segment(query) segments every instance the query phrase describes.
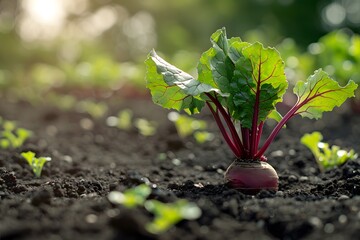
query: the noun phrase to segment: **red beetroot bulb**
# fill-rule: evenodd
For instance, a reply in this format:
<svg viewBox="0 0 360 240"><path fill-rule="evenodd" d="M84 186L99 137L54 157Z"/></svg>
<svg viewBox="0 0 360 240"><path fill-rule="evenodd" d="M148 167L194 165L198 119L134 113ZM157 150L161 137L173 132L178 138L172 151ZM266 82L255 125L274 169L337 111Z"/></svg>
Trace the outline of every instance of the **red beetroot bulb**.
<svg viewBox="0 0 360 240"><path fill-rule="evenodd" d="M225 173L225 181L233 188L241 190L246 193L252 194L256 194L262 189L278 191L278 177L277 173L273 167L269 164L267 162L254 160L239 160L237 159L230 165Z"/></svg>

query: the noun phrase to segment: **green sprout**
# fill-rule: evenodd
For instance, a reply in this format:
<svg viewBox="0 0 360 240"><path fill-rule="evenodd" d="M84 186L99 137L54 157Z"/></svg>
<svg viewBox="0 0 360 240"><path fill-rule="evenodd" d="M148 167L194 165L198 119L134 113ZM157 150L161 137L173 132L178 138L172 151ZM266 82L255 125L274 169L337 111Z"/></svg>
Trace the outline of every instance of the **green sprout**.
<svg viewBox="0 0 360 240"><path fill-rule="evenodd" d="M153 136L156 132L157 128L157 124L156 122L147 120L143 118L140 118L136 119L134 124L135 126L139 131L141 135L146 136Z"/></svg>
<svg viewBox="0 0 360 240"><path fill-rule="evenodd" d="M0 132L0 147L4 149L11 148L9 147L16 148L21 147L24 143L32 134L32 132L23 128L17 128L16 123L12 121L2 120L4 119L0 118L0 125L2 126L2 130Z"/></svg>
<svg viewBox="0 0 360 240"><path fill-rule="evenodd" d="M109 116L106 121L106 124L111 127L116 127L122 130L126 130L126 131L130 130L133 126L138 130L140 134L147 137L148 136L152 136L156 133L157 127L157 122L148 120L144 118L139 118L133 119L133 111L129 109L125 109L121 111L119 111L117 116Z"/></svg>
<svg viewBox="0 0 360 240"><path fill-rule="evenodd" d="M197 131L193 134L196 141L201 144L214 139L214 135L212 133L205 131Z"/></svg>
<svg viewBox="0 0 360 240"><path fill-rule="evenodd" d="M147 185L146 184L142 184L138 186L131 189L126 190L124 193L117 191L113 191L109 193L108 197L109 201L115 204L123 205L127 208L133 208L138 206L142 206L151 192L151 188Z"/></svg>
<svg viewBox="0 0 360 240"><path fill-rule="evenodd" d="M147 184L142 184L138 186L127 190L122 193L118 191L113 191L109 193L108 198L111 203L122 205L127 208L133 208L139 206L144 206L147 211L151 212L154 216L154 220L146 225L147 231L154 234L159 234L164 232L179 222L183 220L195 220L201 216L201 210L195 203L191 203L184 199L181 199L173 203L163 203L156 200L147 200L147 199L151 193L151 189Z"/></svg>
<svg viewBox="0 0 360 240"><path fill-rule="evenodd" d="M97 119L103 117L108 110L108 108L106 104L102 102L96 102L89 100L84 100L80 102L76 106L80 112L84 112L89 114L92 118Z"/></svg>
<svg viewBox="0 0 360 240"><path fill-rule="evenodd" d="M51 159L50 157L38 157L40 158L35 157L35 153L30 151L26 152L22 152L21 155L26 159L28 163L31 167L36 177L40 177L41 175L42 169L45 163L52 160Z"/></svg>
<svg viewBox="0 0 360 240"><path fill-rule="evenodd" d="M188 136L193 135L195 139L198 143L203 143L207 141L211 141L214 137L212 133L205 131L207 129L207 125L206 121L200 120L183 115L176 112L170 112L168 115L168 119L174 123L177 130L178 134L181 138L184 138Z"/></svg>
<svg viewBox="0 0 360 240"><path fill-rule="evenodd" d="M132 120L133 112L129 109L124 109L118 113L118 118L117 127L120 129L128 130L130 129L132 124Z"/></svg>
<svg viewBox="0 0 360 240"><path fill-rule="evenodd" d="M195 204L188 201L184 199L181 199L173 203L163 203L156 200L150 200L146 201L144 206L149 212L153 213L155 217L154 220L146 225L146 229L151 233L158 234L166 231L179 222L183 220L195 220L201 216L201 209Z"/></svg>
<svg viewBox="0 0 360 240"><path fill-rule="evenodd" d="M331 169L335 168L342 165L347 161L356 159L358 156L352 148L350 151L341 150L339 146L334 145L330 147L328 143L320 142L324 138L320 132L314 132L310 134L305 134L301 139L301 143L308 147L314 155L316 160L319 167L322 172Z"/></svg>
<svg viewBox="0 0 360 240"><path fill-rule="evenodd" d="M124 109L124 110L118 112L117 116L109 116L106 121L107 125L111 127L116 127L122 130L130 130L132 127L133 118L133 114L132 110L128 109Z"/></svg>

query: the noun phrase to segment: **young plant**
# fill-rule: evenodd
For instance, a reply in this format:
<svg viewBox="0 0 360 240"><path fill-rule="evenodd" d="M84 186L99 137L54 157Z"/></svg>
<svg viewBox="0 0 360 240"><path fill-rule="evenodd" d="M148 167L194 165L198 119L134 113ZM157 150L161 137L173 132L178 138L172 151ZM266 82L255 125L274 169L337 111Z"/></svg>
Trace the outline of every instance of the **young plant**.
<svg viewBox="0 0 360 240"><path fill-rule="evenodd" d="M35 157L35 153L29 151L27 152L22 152L21 154L26 160L31 167L36 177L40 177L41 175L42 169L45 163L52 160L51 159L50 157L38 157L40 158Z"/></svg>
<svg viewBox="0 0 360 240"><path fill-rule="evenodd" d="M21 147L28 138L32 136L32 132L23 128L17 128L16 124L12 121L2 120L2 118L0 118L0 125L2 125L2 131L0 131L0 147L4 149L6 149L10 147L15 148Z"/></svg>
<svg viewBox="0 0 360 240"><path fill-rule="evenodd" d="M115 204L123 205L127 208L133 208L139 206L143 206L150 212L154 215L154 220L146 225L146 229L151 233L155 234L159 234L166 231L173 226L182 220L193 220L199 218L201 215L201 210L196 204L188 202L187 200L181 199L173 203L163 203L159 201L155 200L147 200L147 199L151 193L151 188L145 184L141 184L141 185L127 190L123 193L118 191L113 191L109 193L108 197L109 201Z"/></svg>
<svg viewBox="0 0 360 240"><path fill-rule="evenodd" d="M263 189L278 189L278 177L275 170L268 164L264 154L279 132L290 119L297 115L317 119L321 118L323 112L331 111L336 106L340 106L347 98L352 97L357 86L352 80L343 88L322 70L317 70L305 81L298 81L293 90L298 99L293 107L282 117L275 107L277 103L281 102L288 85L284 71L284 63L276 49L264 46L260 42L252 43L244 42L237 38L228 39L224 28L215 32L211 37L212 47L203 53L197 66L198 74L196 78L170 64L157 55L155 51L151 51L146 61L147 70L146 79L154 102L165 108L174 109L179 111L183 110L190 114L199 113L205 105L209 108L226 142L237 159L230 165L225 174L226 181L235 188L247 190L254 193ZM260 144L264 124L267 119L273 119L278 122L268 137ZM239 132L235 127L239 126Z"/></svg>
<svg viewBox="0 0 360 240"><path fill-rule="evenodd" d="M117 191L113 191L109 193L108 197L109 201L115 204L118 204L123 205L128 208L132 208L143 205L147 198L151 193L151 189L148 185L144 184L142 184L138 186L131 189L126 190L124 193Z"/></svg>
<svg viewBox="0 0 360 240"><path fill-rule="evenodd" d="M173 203L163 203L159 201L155 200L149 200L145 202L145 208L150 212L154 214L154 220L146 225L146 229L151 233L158 234L166 231L179 222L183 220L195 220L201 216L201 211L199 207L195 204L188 201L184 199L181 199Z"/></svg>
<svg viewBox="0 0 360 240"><path fill-rule="evenodd" d="M323 138L322 134L319 132L314 132L310 134L305 134L301 139L301 143L308 147L311 151L315 157L317 163L319 167L322 172L328 170L338 167L345 163L347 161L356 159L358 156L352 148L350 151L341 150L339 146L333 145L330 147L328 143L321 142Z"/></svg>
<svg viewBox="0 0 360 240"><path fill-rule="evenodd" d="M157 122L153 121L150 121L144 118L139 118L135 119L134 125L138 130L140 134L147 137L148 136L152 136L156 133L157 127Z"/></svg>
<svg viewBox="0 0 360 240"><path fill-rule="evenodd" d="M311 44L309 48L310 53L313 54L315 60L314 65L321 66L325 66L325 70L328 70L332 77L333 77L341 84L345 84L351 78L355 83L360 84L360 35L355 33L350 34L347 30L343 29L330 32L324 36L316 43ZM355 91L355 98L351 98L350 105L354 113L360 113L360 91Z"/></svg>
<svg viewBox="0 0 360 240"><path fill-rule="evenodd" d="M180 114L176 112L170 112L168 115L168 119L174 123L179 136L183 138L185 138L191 135L193 135L195 139L198 143L205 143L203 142L209 141L213 139L213 134L209 132L206 131L207 127L207 123L203 120L199 120Z"/></svg>

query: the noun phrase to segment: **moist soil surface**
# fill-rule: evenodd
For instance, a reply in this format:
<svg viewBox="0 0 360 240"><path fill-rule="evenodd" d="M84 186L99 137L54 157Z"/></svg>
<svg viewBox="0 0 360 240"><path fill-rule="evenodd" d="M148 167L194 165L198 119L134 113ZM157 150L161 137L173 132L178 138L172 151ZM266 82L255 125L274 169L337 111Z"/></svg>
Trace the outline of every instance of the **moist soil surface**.
<svg viewBox="0 0 360 240"><path fill-rule="evenodd" d="M87 114L74 111L62 111L51 106L41 105L34 106L23 102L14 103L1 101L0 116L8 120L15 120L18 126L31 130L34 134L22 147L15 149L0 149L0 240L16 239L53 240L66 239L172 239L257 239L360 239L360 160L353 160L336 169L321 174L310 151L300 144L300 138L305 132L321 131L326 141L344 148L353 148L360 153L360 117L347 112L325 113L323 120L313 121L296 117L289 122L286 129L282 130L266 154L269 162L277 171L279 176L279 191L262 190L254 196L244 194L227 186L222 175L233 159L208 113L198 116L208 121L210 131L215 134L215 139L205 144L196 143L192 138L180 139L173 124L167 118L167 111L146 100L109 101L110 110L103 118L94 120ZM130 209L110 203L107 197L112 190L124 191L142 183L150 184L152 192L149 198L167 203L182 199L186 199L197 204L202 209L202 216L196 220L182 221L161 235L149 234L144 227L154 217L142 207ZM125 108L134 110L134 118L143 118L159 122L155 136L144 137L134 128L127 131L107 126L106 118ZM45 164L41 178L36 178L20 153L29 150L53 160ZM264 135L270 134L266 127Z"/></svg>

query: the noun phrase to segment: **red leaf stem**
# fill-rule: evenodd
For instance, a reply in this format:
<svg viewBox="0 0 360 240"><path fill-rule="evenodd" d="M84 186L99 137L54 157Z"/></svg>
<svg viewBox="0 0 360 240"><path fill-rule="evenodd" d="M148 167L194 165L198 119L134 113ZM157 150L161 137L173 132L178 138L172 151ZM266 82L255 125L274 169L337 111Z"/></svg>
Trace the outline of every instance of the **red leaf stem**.
<svg viewBox="0 0 360 240"><path fill-rule="evenodd" d="M220 118L218 111L215 111L208 101L206 103L210 110L221 132L226 142L230 148L237 158L241 158L241 150L235 145L233 141L230 137L225 128Z"/></svg>
<svg viewBox="0 0 360 240"><path fill-rule="evenodd" d="M223 107L220 103L215 97L208 93L206 93L206 94L216 106L217 108L220 112L226 122L227 125L229 129L235 144L237 145L240 152L243 152L244 150L243 144L242 144L239 136L229 114L225 111Z"/></svg>

